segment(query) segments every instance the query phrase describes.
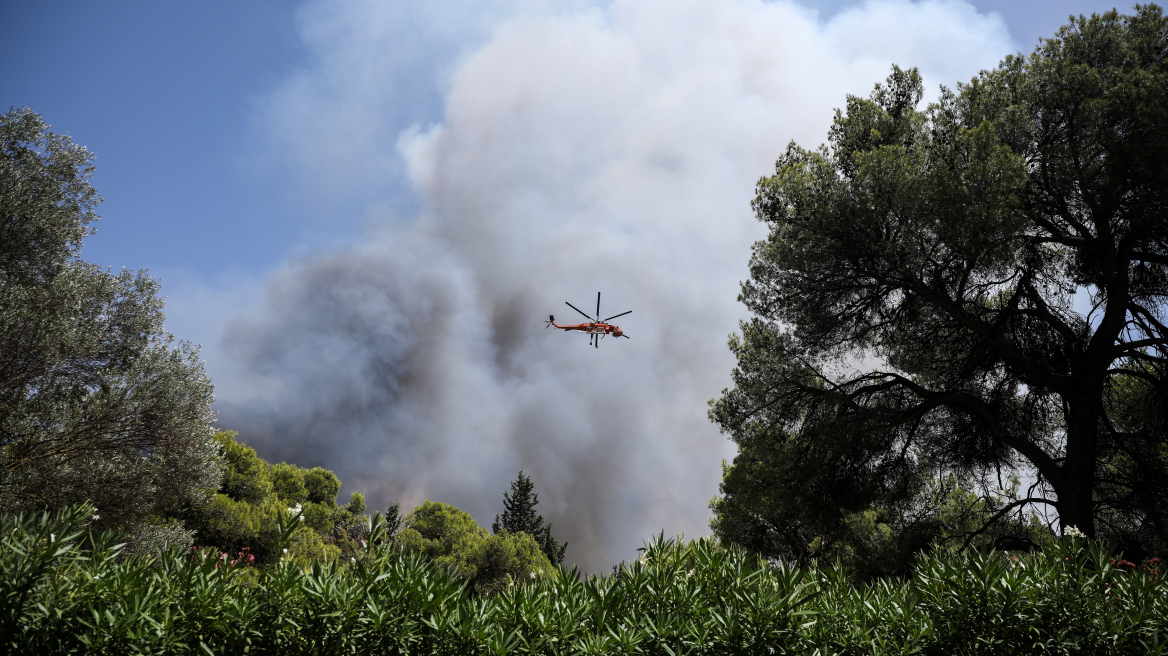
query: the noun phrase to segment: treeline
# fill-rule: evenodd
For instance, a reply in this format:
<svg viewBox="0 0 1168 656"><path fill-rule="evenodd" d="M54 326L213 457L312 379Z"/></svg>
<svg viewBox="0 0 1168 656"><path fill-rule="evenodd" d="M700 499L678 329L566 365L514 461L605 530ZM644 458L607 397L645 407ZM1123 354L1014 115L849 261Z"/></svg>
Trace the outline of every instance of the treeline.
<svg viewBox="0 0 1168 656"><path fill-rule="evenodd" d="M364 496L355 491L344 506L336 502L341 483L334 473L321 467L307 469L286 463L269 464L257 455L255 450L236 440L234 432L222 431L214 435L226 465L220 488L205 505L194 507L183 519L183 525L192 532L195 552L215 553L222 562L261 567L287 562L306 569L316 564L351 563L366 554L369 541L374 538L403 552L421 555L440 568L445 568L466 582L469 591L485 596L512 582L534 576L548 576L563 559L566 545L561 545L536 509L539 500L530 478L522 470L503 497L504 507L488 532L466 512L445 503L427 501L402 517L398 504L391 505L385 514L367 515ZM147 555L160 558L164 548Z"/></svg>
<svg viewBox="0 0 1168 656"><path fill-rule="evenodd" d="M725 548L710 540L687 543L658 539L647 544L639 560L621 565L611 576L584 577L565 567L507 581L488 596L468 594L468 580L418 553L397 548L380 520L371 525L367 540L347 562L329 561L302 568L289 559L256 568L210 551L171 549L154 558L118 558L113 535L85 534L89 508L74 512L0 519L0 632L10 653L305 655L359 653L412 654L602 654L606 655L823 654L1154 655L1168 653L1168 590L1157 561L1137 566L1112 557L1084 538L1065 538L1041 554L937 552L917 559L908 577L859 586L843 570L770 565L737 548ZM292 547L299 522L286 517L279 522L274 548Z"/></svg>

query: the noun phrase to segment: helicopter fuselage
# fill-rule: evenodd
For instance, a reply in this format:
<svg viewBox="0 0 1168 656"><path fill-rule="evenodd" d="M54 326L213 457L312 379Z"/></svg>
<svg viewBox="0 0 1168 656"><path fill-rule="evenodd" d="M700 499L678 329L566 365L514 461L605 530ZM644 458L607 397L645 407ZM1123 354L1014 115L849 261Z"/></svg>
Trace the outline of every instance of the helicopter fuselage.
<svg viewBox="0 0 1168 656"><path fill-rule="evenodd" d="M600 320L600 295L598 291L596 318L594 319L570 303L564 303L586 318L590 319L588 323L572 324L559 324L555 322L553 314L549 316L546 326L568 331L572 330L586 333L590 335L590 345L598 348L600 339L607 334L618 338L623 337L628 338L619 326L607 323L609 320L630 314L631 310Z"/></svg>
<svg viewBox="0 0 1168 656"><path fill-rule="evenodd" d="M551 321L551 325L557 329L581 331L593 335L603 335L610 334L616 337L623 337L623 332L619 326L600 322L575 324L566 324L562 325Z"/></svg>

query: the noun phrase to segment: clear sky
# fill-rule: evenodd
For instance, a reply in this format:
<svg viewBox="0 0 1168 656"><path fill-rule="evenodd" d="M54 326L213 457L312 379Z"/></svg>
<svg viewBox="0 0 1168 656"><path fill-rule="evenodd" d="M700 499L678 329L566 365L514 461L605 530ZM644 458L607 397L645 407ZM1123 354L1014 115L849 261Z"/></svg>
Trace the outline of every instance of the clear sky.
<svg viewBox="0 0 1168 656"><path fill-rule="evenodd" d="M376 508L434 498L457 504L488 525L508 481L525 468L572 559L599 572L658 531L703 534L722 459L734 452L705 417L705 402L726 386L733 362L724 342L743 314L734 299L754 240L763 234L748 210L753 187L789 140L817 145L847 93L866 94L895 64L920 67L930 89L967 79L1012 52L1030 50L1074 14L1110 10L1103 1L891 0L807 2L746 0L479 0L468 2L366 0L139 2L46 1L0 3L0 106L28 106L97 155L94 184L106 202L82 256L104 266L148 269L163 280L170 331L203 345L222 421L268 458L329 467ZM542 331L541 318L589 303L599 288L612 315L632 308L621 324L631 339L587 349L572 336Z"/></svg>

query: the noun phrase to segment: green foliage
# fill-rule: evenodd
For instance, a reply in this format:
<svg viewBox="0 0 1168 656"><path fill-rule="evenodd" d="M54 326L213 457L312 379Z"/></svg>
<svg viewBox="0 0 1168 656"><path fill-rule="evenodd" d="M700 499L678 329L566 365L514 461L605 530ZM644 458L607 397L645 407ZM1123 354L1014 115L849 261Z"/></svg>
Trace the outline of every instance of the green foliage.
<svg viewBox="0 0 1168 656"><path fill-rule="evenodd" d="M400 503L394 502L389 507L383 519L386 530L391 537L396 535L401 528L404 518L400 513Z"/></svg>
<svg viewBox="0 0 1168 656"><path fill-rule="evenodd" d="M923 84L917 71L897 69L868 98L850 97L829 131L827 144L811 151L792 143L758 185L754 208L771 233L755 245L740 298L754 316L729 343L737 361L730 388L711 407L710 416L740 448L714 505L716 535L774 558L813 558L816 545L848 555L878 571L904 571L915 551L937 539L1043 541L1029 518L1039 509L1057 511L1059 523L1116 541L1131 553L1168 548L1168 336L1162 311L1168 292L1168 225L1161 210L1168 201L1168 64L1163 55L1168 23L1157 6L1140 5L1130 17L1114 13L1075 19L1028 57L1011 57L920 110ZM952 479L978 499L963 501L960 521L950 521L956 498L943 492ZM1004 483L1012 475L1038 479L1026 495ZM1075 307L1088 296L1093 309L1088 317Z"/></svg>
<svg viewBox="0 0 1168 656"><path fill-rule="evenodd" d="M88 507L52 515L18 516L0 522L0 644L6 653L240 653L281 655L358 653L461 654L822 654L1151 655L1168 653L1168 586L1155 561L1137 568L1083 539L1065 538L1044 553L938 552L919 558L909 577L856 586L839 570L767 565L735 548L723 548L708 540L686 543L658 538L647 543L641 558L604 577L585 577L561 567L553 576L512 582L489 597L468 594L466 581L417 553L394 548L382 523L371 526L369 543L349 562L321 561L298 567L291 558L260 569L242 566L247 560L216 552L172 550L152 559L120 559L111 534L84 537ZM285 520L277 528L279 545L290 543L299 525ZM430 517L453 515L434 510Z"/></svg>
<svg viewBox="0 0 1168 656"><path fill-rule="evenodd" d="M215 434L214 439L221 449L227 467L219 491L233 499L253 503L258 503L268 498L274 491L268 469L268 463L258 457L255 450L236 440L237 433L233 431L220 431Z"/></svg>
<svg viewBox="0 0 1168 656"><path fill-rule="evenodd" d="M304 472L304 486L307 492L307 501L312 503L330 505L335 505L337 495L340 491L341 483L334 473L320 467L316 467Z"/></svg>
<svg viewBox="0 0 1168 656"><path fill-rule="evenodd" d="M53 134L39 116L27 109L14 109L0 117L0 514L58 507L90 501L96 508L100 524L135 540L134 548L143 552L162 547L163 541L188 539L171 519L205 503L217 484L223 468L211 438L213 388L194 347L165 333L159 283L142 272L111 272L78 259L83 238L90 234L100 199L90 184L92 155L63 136Z"/></svg>
<svg viewBox="0 0 1168 656"><path fill-rule="evenodd" d="M555 572L554 568L543 552L542 547L533 537L525 533L508 534L504 533L486 536L478 542L473 558L475 573L472 580L472 588L479 594L490 595L507 586L525 580L551 576Z"/></svg>
<svg viewBox="0 0 1168 656"><path fill-rule="evenodd" d="M273 496L260 502L252 502L234 499L224 494L216 494L210 505L202 509L191 523L196 530L196 540L201 545L216 547L228 553L236 553L246 548L262 562L272 562L279 556L275 546L275 529L282 514L286 513L285 505Z"/></svg>
<svg viewBox="0 0 1168 656"><path fill-rule="evenodd" d="M534 486L529 477L520 471L515 482L511 483L511 492L504 492L504 512L495 517L491 530L497 534L504 532L515 534L522 532L532 536L539 544L543 552L554 566L563 562L567 545L559 543L552 534L552 525L544 523L543 517L537 513L538 495L534 491Z"/></svg>
<svg viewBox="0 0 1168 656"><path fill-rule="evenodd" d="M349 503L345 507L348 512L354 515L360 514L365 511L366 505L364 495L359 491L354 491L351 495Z"/></svg>
<svg viewBox="0 0 1168 656"><path fill-rule="evenodd" d="M102 200L88 182L93 173L92 156L84 147L76 146L68 137L50 132L40 116L27 108L12 109L0 119L0 199L4 220L0 225L0 272L15 284L24 287L35 286L62 269L78 256L84 238L94 232L90 224L98 219L95 206Z"/></svg>
<svg viewBox="0 0 1168 656"><path fill-rule="evenodd" d="M322 504L312 503L304 503L301 511L303 516L302 520L305 526L321 534L326 534L331 530L333 523L333 518L329 507Z"/></svg>
<svg viewBox="0 0 1168 656"><path fill-rule="evenodd" d="M492 526L492 532L497 533L504 531L515 533L522 531L534 535L543 527L543 518L535 511L538 504L538 494L534 493L534 486L530 478L521 470L518 474L516 481L512 482L510 492L504 492L504 512L496 516Z"/></svg>
<svg viewBox="0 0 1168 656"><path fill-rule="evenodd" d="M293 464L281 463L270 465L269 473L272 483L274 492L282 499L291 504L300 504L308 501L309 493L305 484L307 471Z"/></svg>
<svg viewBox="0 0 1168 656"><path fill-rule="evenodd" d="M438 566L445 567L470 582L470 588L479 594L488 595L513 582L550 575L553 569L539 545L528 533L511 534L504 532L493 535L477 524L469 514L449 505L427 500L406 517L395 541L404 550L424 555Z"/></svg>
<svg viewBox="0 0 1168 656"><path fill-rule="evenodd" d="M333 542L322 537L322 532L311 527L307 525L299 527L293 535L293 542L288 548L288 553L294 563L306 569L314 564L335 561L341 556L342 549Z"/></svg>
<svg viewBox="0 0 1168 656"><path fill-rule="evenodd" d="M929 506L937 509L933 520L939 528L937 542L949 549L963 550L971 546L978 549L1019 550L1027 551L1052 546L1056 538L1038 515L1025 516L1017 511L988 524L983 520L993 509L1005 506L1009 500L1019 498L1019 481L1015 476L1009 480L1005 489L988 500L974 491L970 481L950 476L945 479L935 482L927 493L931 500Z"/></svg>
<svg viewBox="0 0 1168 656"><path fill-rule="evenodd" d="M319 558L329 560L341 557L350 557L366 534L368 518L361 514L364 509L363 496L357 491L347 507L338 506L335 500L341 483L332 472L322 468L305 469L286 463L271 465L257 456L255 450L236 440L236 432L220 431L214 438L222 452L227 466L222 485L209 504L187 515L187 523L195 531L198 544L217 548L232 555L246 549L262 563L273 563L283 556L276 529L282 519L299 513L298 528L290 553L297 563L308 564Z"/></svg>

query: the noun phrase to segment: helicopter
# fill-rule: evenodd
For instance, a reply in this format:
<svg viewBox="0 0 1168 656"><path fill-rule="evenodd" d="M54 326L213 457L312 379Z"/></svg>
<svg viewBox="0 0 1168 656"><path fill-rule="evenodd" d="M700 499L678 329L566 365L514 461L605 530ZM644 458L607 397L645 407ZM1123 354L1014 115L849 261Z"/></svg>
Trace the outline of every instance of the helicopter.
<svg viewBox="0 0 1168 656"><path fill-rule="evenodd" d="M568 331L573 330L589 333L590 338L589 344L598 349L600 339L604 336L610 334L616 337L623 337L628 338L619 327L608 323L611 320L631 313L631 310L600 320L600 292L598 292L596 318L594 319L570 303L564 303L588 319L589 323L559 325L555 322L554 315L549 315L549 319L545 323L545 329L551 327Z"/></svg>

